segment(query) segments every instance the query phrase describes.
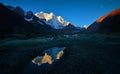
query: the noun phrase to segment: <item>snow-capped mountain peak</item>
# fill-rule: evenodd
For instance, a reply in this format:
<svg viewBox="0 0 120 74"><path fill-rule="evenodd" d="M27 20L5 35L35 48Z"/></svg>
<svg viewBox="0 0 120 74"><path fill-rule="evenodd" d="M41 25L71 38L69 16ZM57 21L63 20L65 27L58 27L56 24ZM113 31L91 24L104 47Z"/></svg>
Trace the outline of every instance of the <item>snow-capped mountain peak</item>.
<svg viewBox="0 0 120 74"><path fill-rule="evenodd" d="M57 17L57 18L59 22L63 23L64 21L64 19L60 16Z"/></svg>
<svg viewBox="0 0 120 74"><path fill-rule="evenodd" d="M48 13L40 12L38 13L36 13L35 16L36 16L40 19L45 19L47 24L48 24L54 28L56 29L60 29L63 28L69 24L70 23L66 21L60 16L53 15L55 14L51 12L52 13Z"/></svg>
<svg viewBox="0 0 120 74"><path fill-rule="evenodd" d="M42 10L42 12L37 13L34 15L41 19L46 19L46 21L51 20L53 18L54 14L51 12L50 14L46 13L45 14Z"/></svg>
<svg viewBox="0 0 120 74"><path fill-rule="evenodd" d="M34 15L41 19L45 19L44 14L44 12L39 12L41 13L37 13Z"/></svg>
<svg viewBox="0 0 120 74"><path fill-rule="evenodd" d="M48 21L52 19L55 19L55 15L52 13L49 14L45 13L44 16L47 22Z"/></svg>
<svg viewBox="0 0 120 74"><path fill-rule="evenodd" d="M84 25L83 28L86 29L89 27L86 25Z"/></svg>

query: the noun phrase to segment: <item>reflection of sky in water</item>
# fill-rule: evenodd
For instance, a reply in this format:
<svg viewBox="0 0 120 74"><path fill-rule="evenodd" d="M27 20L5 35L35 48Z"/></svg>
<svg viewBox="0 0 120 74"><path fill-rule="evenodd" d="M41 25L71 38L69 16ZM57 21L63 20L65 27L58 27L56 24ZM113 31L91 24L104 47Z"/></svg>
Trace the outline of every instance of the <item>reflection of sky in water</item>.
<svg viewBox="0 0 120 74"><path fill-rule="evenodd" d="M60 57L64 54L63 49L64 51L65 47L60 48L56 47L49 49L45 51L43 56L38 56L32 60L32 63L37 64L39 66L45 63L51 64L55 61L60 59Z"/></svg>

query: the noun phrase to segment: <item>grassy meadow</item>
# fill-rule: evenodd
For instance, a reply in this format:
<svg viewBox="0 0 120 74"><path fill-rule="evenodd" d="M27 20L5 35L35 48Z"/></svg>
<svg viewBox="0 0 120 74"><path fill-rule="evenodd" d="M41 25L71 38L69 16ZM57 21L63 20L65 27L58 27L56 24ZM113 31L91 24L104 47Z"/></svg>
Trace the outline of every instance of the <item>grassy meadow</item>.
<svg viewBox="0 0 120 74"><path fill-rule="evenodd" d="M34 37L23 39L25 38L20 39L14 38L10 38L2 39L0 42L0 72L1 74L8 73L21 73L23 69L25 69L31 60L35 57L41 53L45 50L49 48L56 47L66 47L63 57L57 62L53 68L42 73L49 74L47 73L56 74L64 74L64 73L68 74L72 73L79 74L77 73L86 74L119 74L120 72L120 57L119 59L120 53L119 55L120 49L120 35L118 34L112 35L114 34L80 34L76 36L66 36L58 37L60 36L48 37Z"/></svg>

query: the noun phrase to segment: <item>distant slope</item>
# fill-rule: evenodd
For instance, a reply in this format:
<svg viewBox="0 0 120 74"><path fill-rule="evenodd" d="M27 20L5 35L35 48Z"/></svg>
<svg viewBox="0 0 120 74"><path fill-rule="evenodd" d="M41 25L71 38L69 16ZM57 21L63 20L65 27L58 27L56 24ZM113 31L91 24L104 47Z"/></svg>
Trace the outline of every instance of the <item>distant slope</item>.
<svg viewBox="0 0 120 74"><path fill-rule="evenodd" d="M103 32L101 33L110 32L111 33L120 32L120 8L118 9L117 9L103 16L96 21L92 24L89 26L87 30L90 32Z"/></svg>
<svg viewBox="0 0 120 74"><path fill-rule="evenodd" d="M68 25L63 28L63 31L66 33L74 33L78 31L80 31L80 30L76 28L73 24L69 23Z"/></svg>
<svg viewBox="0 0 120 74"><path fill-rule="evenodd" d="M57 29L57 32L60 34L74 34L82 31L83 30L79 27L76 27L72 24L70 23L62 29Z"/></svg>

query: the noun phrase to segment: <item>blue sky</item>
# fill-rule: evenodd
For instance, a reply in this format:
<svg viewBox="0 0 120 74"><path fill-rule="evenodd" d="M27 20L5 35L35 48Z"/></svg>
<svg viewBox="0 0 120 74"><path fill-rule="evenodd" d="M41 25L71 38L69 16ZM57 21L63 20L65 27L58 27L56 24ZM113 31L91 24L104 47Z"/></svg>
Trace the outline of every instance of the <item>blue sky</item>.
<svg viewBox="0 0 120 74"><path fill-rule="evenodd" d="M107 13L118 8L120 8L120 0L0 0L0 2L6 5L19 6L23 8L23 9L27 11L28 10L30 10L34 12L35 13L43 11L44 12L48 13L52 12L57 16L61 16L66 20L72 22L74 24L81 26L85 25L89 25L102 16Z"/></svg>

